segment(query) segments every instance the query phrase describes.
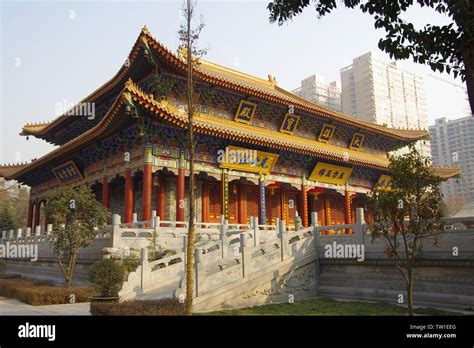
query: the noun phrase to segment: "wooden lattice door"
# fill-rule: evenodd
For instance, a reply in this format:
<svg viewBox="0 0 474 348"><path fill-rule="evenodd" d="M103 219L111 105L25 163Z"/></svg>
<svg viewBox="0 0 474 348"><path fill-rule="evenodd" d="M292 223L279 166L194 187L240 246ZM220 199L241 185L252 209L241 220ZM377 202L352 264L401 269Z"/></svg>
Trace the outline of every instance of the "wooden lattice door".
<svg viewBox="0 0 474 348"><path fill-rule="evenodd" d="M325 200L325 194L321 193L316 196L313 196L313 211L317 213L317 215L318 225L322 226L327 225L326 221Z"/></svg>
<svg viewBox="0 0 474 348"><path fill-rule="evenodd" d="M220 222L220 217L222 214L222 196L221 183L216 183L210 182L209 185L209 222Z"/></svg>
<svg viewBox="0 0 474 348"><path fill-rule="evenodd" d="M247 222L248 224L251 216L255 216L260 218L259 205L259 188L257 187L248 186L246 187L247 193ZM264 222L259 221L260 224L264 224Z"/></svg>
<svg viewBox="0 0 474 348"><path fill-rule="evenodd" d="M299 194L296 192L287 191L286 193L286 197L287 203L286 201L287 211L287 216L288 222L286 222L290 225L294 225L295 223L295 218L297 210Z"/></svg>
<svg viewBox="0 0 474 348"><path fill-rule="evenodd" d="M281 193L280 189L266 189L266 224L275 224L277 218L281 219Z"/></svg>
<svg viewBox="0 0 474 348"><path fill-rule="evenodd" d="M238 223L238 195L237 186L234 182L229 185L229 191L228 212L228 222L231 223Z"/></svg>
<svg viewBox="0 0 474 348"><path fill-rule="evenodd" d="M341 195L337 194L331 194L327 197L329 198L330 212L330 220L329 224L332 225L345 224L345 197Z"/></svg>

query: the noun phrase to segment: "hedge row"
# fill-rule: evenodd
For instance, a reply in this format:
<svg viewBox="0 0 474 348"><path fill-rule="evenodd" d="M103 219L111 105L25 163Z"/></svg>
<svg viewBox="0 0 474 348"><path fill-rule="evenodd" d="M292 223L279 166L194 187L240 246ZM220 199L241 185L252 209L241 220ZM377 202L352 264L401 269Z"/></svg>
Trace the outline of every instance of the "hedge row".
<svg viewBox="0 0 474 348"><path fill-rule="evenodd" d="M177 299L165 298L166 299L152 300L135 300L118 303L111 303L91 302L90 311L92 315L99 316L177 316L184 315L184 304L179 302Z"/></svg>
<svg viewBox="0 0 474 348"><path fill-rule="evenodd" d="M99 292L95 287L89 286L72 286L68 288L58 286L46 281L37 281L19 278L2 277L0 280L0 296L17 299L25 303L37 306L38 305L66 304L71 303L73 298L75 303L84 302L88 302L90 296L99 294Z"/></svg>

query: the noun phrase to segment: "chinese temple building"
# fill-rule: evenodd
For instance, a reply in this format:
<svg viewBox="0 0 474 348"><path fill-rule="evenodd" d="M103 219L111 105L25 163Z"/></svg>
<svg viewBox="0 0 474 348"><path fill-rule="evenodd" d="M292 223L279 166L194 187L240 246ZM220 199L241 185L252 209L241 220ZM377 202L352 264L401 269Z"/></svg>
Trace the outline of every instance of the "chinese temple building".
<svg viewBox="0 0 474 348"><path fill-rule="evenodd" d="M21 134L38 138L59 146L55 150L29 163L0 166L0 176L31 186L28 227L44 226L43 208L47 203L49 191L59 186L88 186L111 213L121 215L124 222L131 222L136 212L139 221L150 220L154 209L162 220L184 221L187 217L189 189L195 189L197 199L197 221L218 222L222 214L231 223L248 223L249 216L258 216L260 224L273 224L277 218L286 220L287 224L294 224L296 215L301 217L303 226L307 226L310 212L318 212L319 225L353 223L356 208L362 206L362 197L370 191L376 183L389 185L390 179L388 153L419 140L428 139L428 132L424 130L393 129L357 120L304 100L279 87L275 78L269 74L268 81L203 60L194 71L197 110L194 119L195 136L197 141L195 166L197 187L190 188L187 138L189 125L186 98L186 59L182 52L175 54L154 39L145 26L141 32L124 64L114 77L81 101L76 107L49 123L25 125ZM438 175L446 179L459 174L459 169L436 168Z"/></svg>

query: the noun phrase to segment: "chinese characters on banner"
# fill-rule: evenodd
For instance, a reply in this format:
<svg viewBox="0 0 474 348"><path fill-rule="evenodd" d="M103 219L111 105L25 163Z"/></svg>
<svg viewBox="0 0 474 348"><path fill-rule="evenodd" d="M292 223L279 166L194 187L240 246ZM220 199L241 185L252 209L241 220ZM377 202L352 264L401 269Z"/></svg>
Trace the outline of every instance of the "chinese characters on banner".
<svg viewBox="0 0 474 348"><path fill-rule="evenodd" d="M361 147L363 143L365 137L363 134L359 133L354 133L352 140L349 147L350 149L358 151Z"/></svg>
<svg viewBox="0 0 474 348"><path fill-rule="evenodd" d="M69 183L81 180L84 178L73 161L68 161L58 166L53 168L52 171L56 178L62 183Z"/></svg>
<svg viewBox="0 0 474 348"><path fill-rule="evenodd" d="M342 186L346 184L348 179L352 172L352 168L345 167L329 164L318 162L310 176L308 180L327 183Z"/></svg>
<svg viewBox="0 0 474 348"><path fill-rule="evenodd" d="M376 184L376 188L380 190L390 190L391 185L392 181L392 177L388 175L381 175Z"/></svg>
<svg viewBox="0 0 474 348"><path fill-rule="evenodd" d="M336 127L331 125L325 124L324 125L322 129L318 138L319 141L324 143L328 143L331 139L334 133Z"/></svg>
<svg viewBox="0 0 474 348"><path fill-rule="evenodd" d="M285 116L284 120L280 129L280 132L291 135L294 133L297 127L300 120L301 116L296 115L288 113Z"/></svg>
<svg viewBox="0 0 474 348"><path fill-rule="evenodd" d="M253 117L256 111L257 104L245 100L241 100L235 116L235 121L242 123L249 124L251 124L252 120Z"/></svg>
<svg viewBox="0 0 474 348"><path fill-rule="evenodd" d="M222 153L222 161L218 159L221 168L225 168L250 172L267 174L270 173L275 163L277 162L279 155L275 154L232 146L227 146L225 152Z"/></svg>

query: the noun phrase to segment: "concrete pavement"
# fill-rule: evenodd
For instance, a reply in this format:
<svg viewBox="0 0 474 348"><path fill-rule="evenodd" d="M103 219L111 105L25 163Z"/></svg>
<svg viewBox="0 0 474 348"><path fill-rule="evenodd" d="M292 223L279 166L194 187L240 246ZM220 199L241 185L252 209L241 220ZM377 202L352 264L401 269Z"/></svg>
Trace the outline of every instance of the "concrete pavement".
<svg viewBox="0 0 474 348"><path fill-rule="evenodd" d="M11 299L3 297L0 297L0 315L17 315L22 316L47 315L53 316L58 315L77 316L84 315L86 316L91 315L89 311L90 307L90 302L82 303L36 306L29 305L15 299Z"/></svg>

